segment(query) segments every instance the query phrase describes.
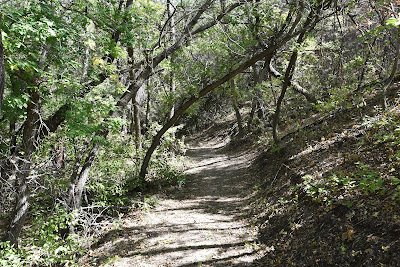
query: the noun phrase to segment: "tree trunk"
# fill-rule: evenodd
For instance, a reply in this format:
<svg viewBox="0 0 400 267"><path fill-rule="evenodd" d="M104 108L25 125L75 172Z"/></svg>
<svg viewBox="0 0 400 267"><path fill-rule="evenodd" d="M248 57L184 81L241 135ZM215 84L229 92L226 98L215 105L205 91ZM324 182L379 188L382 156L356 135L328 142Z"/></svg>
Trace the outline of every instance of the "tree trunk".
<svg viewBox="0 0 400 267"><path fill-rule="evenodd" d="M151 101L151 96L150 91L147 87L147 93L146 106L146 110L144 126L144 133L142 134L145 134L149 128L150 121L150 117Z"/></svg>
<svg viewBox="0 0 400 267"><path fill-rule="evenodd" d="M0 166L0 176L3 180L4 181L8 181L8 180L13 178L16 176L17 162L15 152L16 154L17 141L16 122L14 117L12 117L9 124L9 132L10 136L12 136L10 143L9 151L9 155Z"/></svg>
<svg viewBox="0 0 400 267"><path fill-rule="evenodd" d="M135 140L135 144L136 150L140 150L141 148L141 134L140 115L140 106L138 102L136 101L134 101L133 106L133 112L134 126Z"/></svg>
<svg viewBox="0 0 400 267"><path fill-rule="evenodd" d="M147 168L149 164L152 155L159 144L162 137L167 130L175 124L175 123L188 108L202 97L236 76L253 65L260 60L267 56L271 55L280 47L287 43L294 36L287 36L282 39L280 43L269 47L262 52L254 56L242 64L235 70L227 74L222 78L204 87L197 95L193 96L188 100L181 105L176 111L174 115L159 131L153 138L152 143L146 154L142 164L141 169L139 175L143 180L147 173Z"/></svg>
<svg viewBox="0 0 400 267"><path fill-rule="evenodd" d="M129 121L129 128L128 132L130 135L134 135L133 134L135 130L134 127L135 129L134 113L133 100L132 102L129 106L128 109L129 109L128 113L129 117L128 115Z"/></svg>
<svg viewBox="0 0 400 267"><path fill-rule="evenodd" d="M23 158L18 163L18 167L16 183L16 202L13 215L8 229L6 233L6 240L9 240L12 245L18 246L18 239L25 221L29 205L29 199L28 178L30 174L32 161L32 156L35 146L34 142L38 127L37 122L39 121L40 95L38 91L30 91L30 101L27 108L27 118L24 125L23 136Z"/></svg>
<svg viewBox="0 0 400 267"><path fill-rule="evenodd" d="M291 81L290 80L289 85L292 86L293 90L301 94L311 103L312 103L316 104L317 102L316 98L309 92L305 88L301 87L299 83L295 81ZM270 63L268 67L270 74L276 78L278 78L282 77L282 74L277 71Z"/></svg>
<svg viewBox="0 0 400 267"><path fill-rule="evenodd" d="M249 116L247 123L247 131L250 132L251 132L253 120L254 119L255 111L257 107L257 98L255 97L253 97L252 102L251 108Z"/></svg>
<svg viewBox="0 0 400 267"><path fill-rule="evenodd" d="M247 123L247 131L250 132L251 130L252 125L255 113L257 106L257 97L253 95L251 109ZM255 88L257 84L258 76L256 65L255 64L252 68L253 78L253 83L250 84L250 86L252 86Z"/></svg>
<svg viewBox="0 0 400 267"><path fill-rule="evenodd" d="M397 38L396 43L396 48L395 57L389 77L388 77L385 81L383 85L383 108L386 109L387 107L387 90L392 83L396 74L398 67L399 60L400 54L400 30L398 29L395 30L397 31L396 38Z"/></svg>
<svg viewBox="0 0 400 267"><path fill-rule="evenodd" d="M236 94L235 91L235 84L234 79L231 79L231 90L233 93L232 99L232 103L235 113L238 125L238 137L241 138L245 135L245 134L242 122L242 118L241 116L239 107Z"/></svg>
<svg viewBox="0 0 400 267"><path fill-rule="evenodd" d="M296 49L295 48L291 56L288 66L287 66L282 87L281 93L277 101L275 113L273 117L272 127L273 137L274 142L277 143L279 142L279 139L277 135L277 129L280 111L281 111L281 105L288 87L290 86L292 77L294 72L298 55L298 50ZM302 34L300 34L298 38L297 43L300 44L303 42L305 35L303 32Z"/></svg>
<svg viewBox="0 0 400 267"><path fill-rule="evenodd" d="M0 110L1 112L3 102L3 98L5 85L5 72L4 55L4 49L2 41L2 33L0 28Z"/></svg>
<svg viewBox="0 0 400 267"><path fill-rule="evenodd" d="M175 22L173 14L174 14L173 7L171 0L167 0L167 6L168 16L170 20L169 26L171 34L171 41L174 42L176 41L176 35ZM173 69L172 68L169 77L169 89L171 96L172 94L172 97L176 90L175 85ZM170 119L174 116L175 110L175 103L173 102L170 110L169 119ZM172 66L175 60L175 56L171 54L170 60Z"/></svg>
<svg viewBox="0 0 400 267"><path fill-rule="evenodd" d="M261 90L257 87L256 86L261 83L265 81L266 77L266 63L264 63L262 68L258 71L257 66L253 66L253 82L252 86L254 87L254 96L252 100L252 104L251 109L247 123L247 128L250 132L252 125L255 113L257 112L257 115L261 122L261 126L264 131L265 125L265 114L264 103ZM271 58L272 57L267 57L269 58L266 58L265 62L269 62Z"/></svg>
<svg viewBox="0 0 400 267"><path fill-rule="evenodd" d="M238 137L241 138L245 135L244 130L242 123L242 120L240 112L238 105L235 101L236 100L232 100L232 103L235 113L238 124Z"/></svg>
<svg viewBox="0 0 400 267"><path fill-rule="evenodd" d="M77 153L77 158L76 158L72 174L71 175L69 184L68 189L68 198L67 202L69 210L70 211L72 211L76 205L75 192L75 187L77 183L78 175L80 172L80 168L81 162L85 153L85 151L80 151Z"/></svg>
<svg viewBox="0 0 400 267"><path fill-rule="evenodd" d="M14 210L10 223L5 235L5 239L10 241L11 244L18 247L18 241L21 230L25 222L29 206L29 195L28 180L30 175L32 162L32 156L38 142L40 134L38 133L40 118L40 105L41 97L39 91L34 88L26 88L26 91L29 95L29 100L27 107L26 119L23 126L23 130L21 152L23 153L18 152L17 147L15 150L15 154L21 154L17 163L16 174L16 194ZM42 52L38 64L40 69L43 69L47 58L47 48L42 46ZM37 87L36 77L31 79L31 85L35 85Z"/></svg>
<svg viewBox="0 0 400 267"><path fill-rule="evenodd" d="M100 148L100 144L98 141L94 141L93 145L87 156L79 174L79 176L75 183L69 188L73 188L73 195L72 199L73 209L79 209L81 208L82 200L82 195L85 188L85 186L89 177L89 175L91 167L95 160L99 152Z"/></svg>

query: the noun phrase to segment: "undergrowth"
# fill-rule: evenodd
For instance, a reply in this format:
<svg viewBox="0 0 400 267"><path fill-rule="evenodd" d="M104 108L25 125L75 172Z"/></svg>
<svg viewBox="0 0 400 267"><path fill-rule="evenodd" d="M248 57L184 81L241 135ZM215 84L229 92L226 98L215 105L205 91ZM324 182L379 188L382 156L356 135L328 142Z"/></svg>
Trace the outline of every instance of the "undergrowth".
<svg viewBox="0 0 400 267"><path fill-rule="evenodd" d="M9 242L0 242L0 266L76 266L78 258L85 253L89 246L105 231L122 225L121 218L125 215L140 209L149 210L158 204L158 199L150 195L149 189L155 188L162 189L175 186L182 187L185 183L186 176L182 173L185 159L183 155L185 148L182 139L175 139L176 126L163 138L160 148L155 154L150 163L148 176L146 180L140 179L137 175L148 143L144 143L142 149L135 149L134 141L115 135L113 140L105 143L92 169L90 182L86 185L80 210L69 211L66 199L69 180L73 171L73 164L66 164L66 168L54 168L52 154L48 152L48 157L35 157L35 161L42 167L37 170L38 176L31 181L42 186L33 192L36 201L32 203L29 213L27 227L24 228L18 248L11 246ZM64 139L63 145L71 163L77 158L79 153L83 153L77 140ZM52 136L41 145L38 155L44 151L51 151L51 147L59 137ZM6 215L12 207L11 205L3 210Z"/></svg>

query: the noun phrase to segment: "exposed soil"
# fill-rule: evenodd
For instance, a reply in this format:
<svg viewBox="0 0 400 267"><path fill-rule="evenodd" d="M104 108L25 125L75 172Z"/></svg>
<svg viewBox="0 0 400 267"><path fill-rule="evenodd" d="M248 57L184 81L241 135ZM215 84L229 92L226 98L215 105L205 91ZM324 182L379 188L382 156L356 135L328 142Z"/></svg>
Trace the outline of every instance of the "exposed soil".
<svg viewBox="0 0 400 267"><path fill-rule="evenodd" d="M240 155L229 155L221 153L220 148L223 143L218 141L218 144L198 144L188 149L187 155L191 160L187 169L188 179L186 185L181 189L159 196L159 205L147 212L142 212L138 217L125 219L122 229L109 231L96 245L89 254L82 259L80 264L87 266L225 266L250 266L252 261L260 256L261 247L255 242L257 234L255 228L250 226L246 218L246 203L252 190L253 178L249 170L254 154L244 153Z"/></svg>

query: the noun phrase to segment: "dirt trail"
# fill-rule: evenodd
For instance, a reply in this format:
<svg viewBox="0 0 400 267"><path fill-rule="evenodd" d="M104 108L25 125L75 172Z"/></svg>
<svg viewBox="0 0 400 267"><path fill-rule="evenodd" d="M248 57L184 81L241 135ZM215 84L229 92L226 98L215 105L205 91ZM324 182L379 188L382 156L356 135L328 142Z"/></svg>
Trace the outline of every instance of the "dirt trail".
<svg viewBox="0 0 400 267"><path fill-rule="evenodd" d="M249 191L251 175L247 168L250 164L251 158L245 154L241 156L230 156L216 153L216 147L203 147L189 148L187 155L191 158L191 163L187 171L188 179L186 186L177 192L159 199L159 205L141 216L140 220L125 222L124 229L109 233L98 248L92 251L90 257L85 260L87 265L128 266L249 266L258 255L257 251L258 247L255 242L256 231L248 225L244 219L245 215L245 202L249 195Z"/></svg>

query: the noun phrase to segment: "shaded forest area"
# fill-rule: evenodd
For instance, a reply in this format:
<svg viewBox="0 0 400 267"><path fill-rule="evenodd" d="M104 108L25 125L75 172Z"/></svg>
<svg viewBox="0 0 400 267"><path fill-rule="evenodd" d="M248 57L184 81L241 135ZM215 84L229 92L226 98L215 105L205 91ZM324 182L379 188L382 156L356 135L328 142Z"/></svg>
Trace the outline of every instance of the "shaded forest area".
<svg viewBox="0 0 400 267"><path fill-rule="evenodd" d="M398 93L400 77L398 70L400 51L400 1L342 0L204 0L200 1L182 0L89 0L0 0L0 264L4 266L42 266L73 265L106 228L117 225L124 215L151 207L154 203L151 192L175 189L185 184L185 140L232 115L235 123L225 123L221 135L230 140L227 149L259 154L252 167L258 180L250 204L252 212L249 216L259 230L259 241L265 245L264 254L254 265L335 266L395 266L399 265L400 209L400 118Z"/></svg>

